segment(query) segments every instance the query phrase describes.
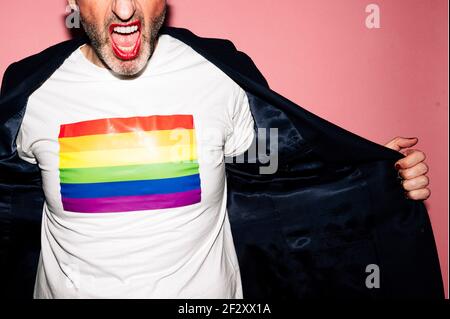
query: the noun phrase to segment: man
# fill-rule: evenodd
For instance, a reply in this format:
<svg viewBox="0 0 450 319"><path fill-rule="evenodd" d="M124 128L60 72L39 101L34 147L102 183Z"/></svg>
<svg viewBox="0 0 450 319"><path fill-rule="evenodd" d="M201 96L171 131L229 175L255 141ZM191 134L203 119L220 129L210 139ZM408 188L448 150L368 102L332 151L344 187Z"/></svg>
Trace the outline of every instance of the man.
<svg viewBox="0 0 450 319"><path fill-rule="evenodd" d="M241 298L245 296L288 297L337 296L398 297L402 294L439 296L442 290L433 239L423 204L406 200L392 173L396 164L406 197L419 201L430 197L424 152L408 149L417 143L417 139L396 138L385 146L405 153L405 157L344 131L298 107L294 110L289 102L268 89L267 83L248 58L227 42L197 38L183 30L167 28L160 33L166 10L165 0L70 0L71 6L79 8L82 24L90 41L73 40L11 66L5 74L1 98L3 130L1 156L4 248L2 266L7 288L18 290L20 275L31 277L36 247L21 236L28 237L26 220L35 226L42 203L41 187L45 198L42 216L41 249L34 289L34 298ZM250 148L263 138L254 128L278 128L277 170L267 174L261 173L262 154L252 162ZM380 264L387 288L381 292L369 289L365 282L364 265ZM423 274L416 289L411 290L407 283L409 274ZM397 273L401 260L413 262L405 277ZM248 162L228 161L226 176L224 157L236 158L245 152ZM413 253L395 250L406 242L418 251ZM399 212L393 217L390 209Z"/></svg>

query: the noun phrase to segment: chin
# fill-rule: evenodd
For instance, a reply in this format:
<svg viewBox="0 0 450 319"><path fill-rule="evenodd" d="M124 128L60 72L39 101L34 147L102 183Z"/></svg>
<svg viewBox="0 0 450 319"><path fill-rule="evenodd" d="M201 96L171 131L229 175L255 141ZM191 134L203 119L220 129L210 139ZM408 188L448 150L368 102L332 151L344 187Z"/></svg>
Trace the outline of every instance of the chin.
<svg viewBox="0 0 450 319"><path fill-rule="evenodd" d="M126 61L122 60L114 55L114 53L108 54L108 57L104 59L105 63L110 69L114 73L120 76L131 77L139 75L144 69L147 64L151 54L146 54L143 51L138 57L132 60L128 60Z"/></svg>
<svg viewBox="0 0 450 319"><path fill-rule="evenodd" d="M145 64L144 65L133 63L128 62L124 63L118 62L120 63L113 63L110 67L111 71L116 74L122 76L135 76L139 74L144 68Z"/></svg>

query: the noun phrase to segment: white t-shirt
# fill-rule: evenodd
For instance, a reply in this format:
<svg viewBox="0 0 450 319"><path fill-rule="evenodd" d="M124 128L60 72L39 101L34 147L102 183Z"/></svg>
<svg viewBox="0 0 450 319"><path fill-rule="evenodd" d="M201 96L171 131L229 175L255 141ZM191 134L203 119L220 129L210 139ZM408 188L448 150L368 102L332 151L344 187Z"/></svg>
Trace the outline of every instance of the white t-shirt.
<svg viewBox="0 0 450 319"><path fill-rule="evenodd" d="M41 241L42 246L34 294L35 298L242 298L239 268L226 209L226 185L224 156L235 156L247 150L254 137L254 124L245 92L219 69L182 42L168 35L161 35L155 52L143 73L138 78L123 80L88 61L78 48L63 64L30 98L17 140L20 157L31 163L37 163L41 169L45 196Z"/></svg>

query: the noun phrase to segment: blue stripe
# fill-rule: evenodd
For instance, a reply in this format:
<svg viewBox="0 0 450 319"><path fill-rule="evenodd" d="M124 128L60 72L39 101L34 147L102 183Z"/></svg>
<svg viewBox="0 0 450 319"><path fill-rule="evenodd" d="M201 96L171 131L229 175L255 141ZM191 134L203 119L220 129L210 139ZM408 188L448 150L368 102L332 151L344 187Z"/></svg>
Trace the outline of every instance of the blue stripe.
<svg viewBox="0 0 450 319"><path fill-rule="evenodd" d="M137 181L117 182L95 183L73 184L67 184L61 183L61 194L63 198L93 198L119 196L147 195L152 194L166 194L178 192L183 192L200 188L200 177L198 173L194 175L172 178L152 180Z"/></svg>

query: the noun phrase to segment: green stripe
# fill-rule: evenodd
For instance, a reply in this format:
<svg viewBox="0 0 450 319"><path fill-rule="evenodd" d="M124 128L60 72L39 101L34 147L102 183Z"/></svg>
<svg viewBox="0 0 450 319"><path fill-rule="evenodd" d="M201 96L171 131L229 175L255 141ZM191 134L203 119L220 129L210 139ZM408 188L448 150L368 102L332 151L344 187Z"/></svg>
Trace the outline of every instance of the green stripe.
<svg viewBox="0 0 450 319"><path fill-rule="evenodd" d="M165 163L138 165L120 166L93 168L66 168L60 169L60 182L73 184L84 183L117 182L130 181L159 179L179 177L197 174L199 166L197 161L186 161L188 162L174 163Z"/></svg>

